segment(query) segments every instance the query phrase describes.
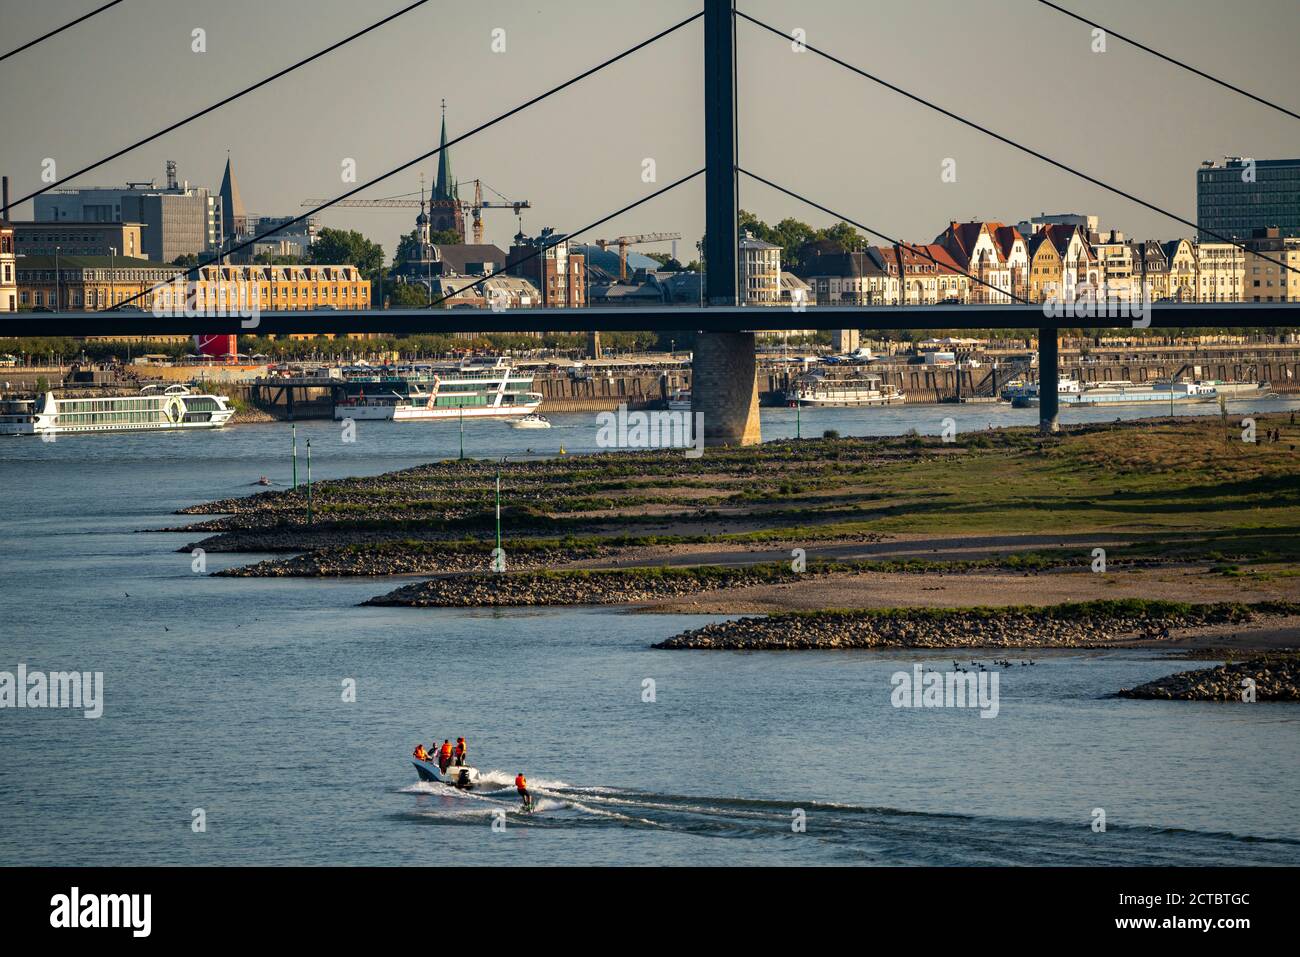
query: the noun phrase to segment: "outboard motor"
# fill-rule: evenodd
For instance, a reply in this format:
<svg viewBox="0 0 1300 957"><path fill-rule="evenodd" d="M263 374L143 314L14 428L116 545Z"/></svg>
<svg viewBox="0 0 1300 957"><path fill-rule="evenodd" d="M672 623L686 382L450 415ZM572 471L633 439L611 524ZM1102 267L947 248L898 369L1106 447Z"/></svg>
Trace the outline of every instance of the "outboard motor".
<svg viewBox="0 0 1300 957"><path fill-rule="evenodd" d="M468 789L471 785L470 772L468 768L461 768L459 772L457 783L457 787Z"/></svg>

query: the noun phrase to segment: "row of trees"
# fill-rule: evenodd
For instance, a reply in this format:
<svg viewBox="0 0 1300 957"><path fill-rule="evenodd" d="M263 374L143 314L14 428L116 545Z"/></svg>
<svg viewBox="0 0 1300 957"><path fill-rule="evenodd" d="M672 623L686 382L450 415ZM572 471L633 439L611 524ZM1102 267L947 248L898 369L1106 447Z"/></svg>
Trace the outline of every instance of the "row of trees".
<svg viewBox="0 0 1300 957"><path fill-rule="evenodd" d="M491 333L467 339L445 334L434 334L368 339L327 338L291 339L287 337L241 336L238 343L242 354L264 356L271 361L291 361L308 357L338 357L375 358L397 355L405 359L446 355L464 351L531 353L539 352L576 353L586 350L586 334L549 333L539 338L523 334ZM39 365L56 361L127 362L146 353L181 359L195 351L191 340L171 342L153 340L146 343L76 339L68 337L25 337L0 340L0 354L15 355L24 365ZM648 332L602 332L602 347L615 352L642 352L669 348L670 333ZM674 345L679 351L690 347L688 333L677 333Z"/></svg>

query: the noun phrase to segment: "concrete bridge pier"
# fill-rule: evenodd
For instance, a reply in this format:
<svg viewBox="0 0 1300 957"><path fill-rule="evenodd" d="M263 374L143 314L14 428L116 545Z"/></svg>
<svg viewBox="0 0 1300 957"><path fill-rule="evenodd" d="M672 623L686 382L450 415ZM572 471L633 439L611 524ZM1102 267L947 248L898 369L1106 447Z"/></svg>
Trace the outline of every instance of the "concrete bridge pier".
<svg viewBox="0 0 1300 957"><path fill-rule="evenodd" d="M705 447L754 445L761 441L754 332L734 333L702 333L698 335L692 363L692 411L703 428Z"/></svg>
<svg viewBox="0 0 1300 957"><path fill-rule="evenodd" d="M1058 391L1059 369L1059 350L1058 329L1039 329L1039 371L1038 380L1039 386L1040 434L1052 434L1059 431L1059 396Z"/></svg>

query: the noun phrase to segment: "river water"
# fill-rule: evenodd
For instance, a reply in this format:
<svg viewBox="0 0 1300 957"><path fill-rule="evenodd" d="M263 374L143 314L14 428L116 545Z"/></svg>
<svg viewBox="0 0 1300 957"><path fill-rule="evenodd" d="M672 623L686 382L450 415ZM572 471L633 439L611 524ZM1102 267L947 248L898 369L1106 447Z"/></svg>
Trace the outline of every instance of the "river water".
<svg viewBox="0 0 1300 957"><path fill-rule="evenodd" d="M1300 864L1300 705L1221 705L1125 701L1109 693L1188 667L1180 662L1132 652L1036 654L1000 674L998 714L989 720L973 709L892 707L891 676L916 664L950 669L952 655L887 652L799 653L661 652L648 645L711 617L638 615L591 609L462 611L357 607L394 582L221 579L195 573L180 547L197 536L145 531L184 523L169 512L199 501L257 491L256 478L290 481L289 426L276 423L201 433L13 439L0 443L0 670L103 672L103 716L95 721L67 709L0 709L0 864L852 864ZM335 422L298 425L301 479L310 437L315 479L381 472L459 453L457 425L362 424L349 444ZM937 433L950 415L960 431L1035 421L1036 411L970 406L804 411L802 434ZM466 423L468 455L579 452L595 448L595 416L553 416L555 429L525 433L496 422ZM414 744L464 734L485 786L467 795L416 781L407 757ZM510 781L522 769L532 782L539 810L520 816ZM762 413L766 437L794 434L795 413L780 408ZM1232 411L1295 409L1296 402L1253 400ZM253 558L213 555L208 572ZM1066 423L1091 413L1066 410Z"/></svg>

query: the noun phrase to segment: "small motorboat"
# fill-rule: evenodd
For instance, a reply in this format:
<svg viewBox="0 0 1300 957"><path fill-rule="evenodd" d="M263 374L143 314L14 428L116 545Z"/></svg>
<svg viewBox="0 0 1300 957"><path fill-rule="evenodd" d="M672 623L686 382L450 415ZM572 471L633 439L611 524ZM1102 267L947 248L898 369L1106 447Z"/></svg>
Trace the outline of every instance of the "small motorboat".
<svg viewBox="0 0 1300 957"><path fill-rule="evenodd" d="M445 773L441 771L436 762L425 761L412 757L411 760L416 769L419 780L424 781L442 783L466 790L473 788L477 782L478 772L476 767L449 765Z"/></svg>
<svg viewBox="0 0 1300 957"><path fill-rule="evenodd" d="M551 423L545 416L537 413L531 413L511 421L513 427L521 429L547 429L551 428Z"/></svg>

